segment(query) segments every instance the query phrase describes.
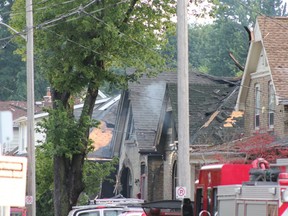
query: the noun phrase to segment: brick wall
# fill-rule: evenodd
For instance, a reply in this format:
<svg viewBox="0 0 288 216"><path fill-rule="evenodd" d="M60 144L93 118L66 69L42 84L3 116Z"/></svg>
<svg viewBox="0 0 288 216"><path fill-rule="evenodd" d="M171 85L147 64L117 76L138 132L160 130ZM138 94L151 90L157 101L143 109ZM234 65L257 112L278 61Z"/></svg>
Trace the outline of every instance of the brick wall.
<svg viewBox="0 0 288 216"><path fill-rule="evenodd" d="M255 117L254 119L255 111L255 85L258 84L260 85L260 99L261 103L260 108L261 106L260 115L260 126L258 132L270 132L281 138L285 135L284 130L284 119L283 121L284 113L284 109L283 105L276 105L275 109L276 109L274 116L274 129L269 128L268 123L268 108L269 82L271 80L270 75L256 78L250 80L249 91L246 100L246 105L244 116L245 121L244 125L245 129L245 136L252 136L257 130L255 130Z"/></svg>
<svg viewBox="0 0 288 216"><path fill-rule="evenodd" d="M147 201L151 201L162 200L163 198L163 162L162 157L152 156L148 157L148 197Z"/></svg>

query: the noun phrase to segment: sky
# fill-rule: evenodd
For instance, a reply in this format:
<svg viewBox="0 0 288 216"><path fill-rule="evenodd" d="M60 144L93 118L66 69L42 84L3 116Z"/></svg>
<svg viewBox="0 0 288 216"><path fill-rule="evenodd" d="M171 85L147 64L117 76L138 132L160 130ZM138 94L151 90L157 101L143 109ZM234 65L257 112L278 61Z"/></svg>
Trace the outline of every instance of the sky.
<svg viewBox="0 0 288 216"><path fill-rule="evenodd" d="M207 24L212 23L212 19L206 16L206 17L201 18L201 11L206 10L210 10L208 9L212 6L208 2L204 0L203 3L197 5L193 4L188 7L188 23L192 23ZM287 5L287 10L288 8L288 0L283 0ZM195 2L194 0L193 2Z"/></svg>

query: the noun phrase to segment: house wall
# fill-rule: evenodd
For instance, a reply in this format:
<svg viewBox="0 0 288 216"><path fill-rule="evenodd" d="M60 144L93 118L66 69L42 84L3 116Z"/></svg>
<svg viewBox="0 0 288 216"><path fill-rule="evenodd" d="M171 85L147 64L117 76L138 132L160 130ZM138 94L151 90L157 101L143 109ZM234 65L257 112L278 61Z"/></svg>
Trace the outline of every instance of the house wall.
<svg viewBox="0 0 288 216"><path fill-rule="evenodd" d="M275 109L276 108L274 116L274 128L269 128L268 123L268 98L269 82L271 81L271 77L269 73L265 74L267 75L257 76L255 75L250 81L249 89L248 94L246 100L246 106L244 115L245 123L244 122L245 128L245 136L251 136L257 132L270 132L274 134L279 137L283 137L285 135L284 128L284 109L283 105L276 105ZM260 125L259 129L255 129L255 87L256 83L260 85L260 99L261 103L260 120Z"/></svg>
<svg viewBox="0 0 288 216"><path fill-rule="evenodd" d="M14 130L13 142L13 145L14 149L17 145L18 146L19 152L19 154L23 154L27 153L27 119L25 118L21 118L17 120L18 130ZM36 131L37 127L38 129L39 127L37 124L43 120L43 118L35 118L34 121L34 129L35 131L34 136L35 146L39 145L45 141L46 137L46 135L40 132Z"/></svg>
<svg viewBox="0 0 288 216"><path fill-rule="evenodd" d="M164 166L162 156L149 156L148 159L148 194L147 201L151 201L162 200L163 198L163 188L164 190L163 184L163 180Z"/></svg>
<svg viewBox="0 0 288 216"><path fill-rule="evenodd" d="M3 146L3 152L10 152L14 150L14 149L18 147L19 133L19 127L17 126L13 126L13 139L9 142Z"/></svg>
<svg viewBox="0 0 288 216"><path fill-rule="evenodd" d="M172 195L173 189L172 190L173 184L173 182L172 184L173 178L173 165L174 163L177 159L177 155L176 151L170 150L172 151L166 151L166 159L164 163L164 168L163 185L163 189L164 187L163 194L163 198L166 199L172 199L173 197L173 193Z"/></svg>
<svg viewBox="0 0 288 216"><path fill-rule="evenodd" d="M140 181L140 166L139 164L141 163L136 142L129 142L131 143L126 142L122 147L121 151L121 155L124 157L120 157L119 165L120 175L123 173L121 173L124 167L129 168L131 176L131 192L130 197L135 199L137 195L140 191L140 182L138 182L138 180Z"/></svg>

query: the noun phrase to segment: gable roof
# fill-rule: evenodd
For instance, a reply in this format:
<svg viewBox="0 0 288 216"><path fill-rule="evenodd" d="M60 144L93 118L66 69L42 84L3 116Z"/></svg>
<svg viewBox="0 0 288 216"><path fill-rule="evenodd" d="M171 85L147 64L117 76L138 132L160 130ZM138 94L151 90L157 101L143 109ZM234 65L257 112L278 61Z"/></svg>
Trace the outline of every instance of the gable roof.
<svg viewBox="0 0 288 216"><path fill-rule="evenodd" d="M158 126L161 116L161 112L165 97L166 88L168 90L172 105L174 120L178 125L177 112L177 72L164 72L155 77L151 78L147 77L142 77L138 83L129 83L129 98L131 102L135 131L138 143L140 149L152 149L155 145ZM237 86L239 80L236 79L215 77L201 73L189 72L189 78L190 88L190 116L194 116L191 122L193 125L190 131L191 136L203 125L216 110L221 108L221 104ZM231 113L234 108L236 100L237 93L233 95L234 100L232 104L228 106L228 103L222 107Z"/></svg>
<svg viewBox="0 0 288 216"><path fill-rule="evenodd" d="M262 40L271 72L276 94L279 100L288 100L288 84L287 86L288 80L288 17L272 17L274 18L262 16L257 18L257 20L262 37Z"/></svg>
<svg viewBox="0 0 288 216"><path fill-rule="evenodd" d="M237 105L236 108L240 110L245 110L245 99L248 93L248 88L250 80L250 74L256 72L257 66L262 48L266 57L267 62L271 73L271 77L275 88L275 93L279 102L288 102L288 85L287 87L288 78L288 17L274 17L258 16L256 22L254 29L255 40L251 42L249 49L242 81L237 101Z"/></svg>
<svg viewBox="0 0 288 216"><path fill-rule="evenodd" d="M27 115L27 102L23 101L0 101L0 111L11 111L12 113L13 120L15 120L19 118ZM36 106L34 108L35 114L40 113L42 112L43 106L34 105Z"/></svg>

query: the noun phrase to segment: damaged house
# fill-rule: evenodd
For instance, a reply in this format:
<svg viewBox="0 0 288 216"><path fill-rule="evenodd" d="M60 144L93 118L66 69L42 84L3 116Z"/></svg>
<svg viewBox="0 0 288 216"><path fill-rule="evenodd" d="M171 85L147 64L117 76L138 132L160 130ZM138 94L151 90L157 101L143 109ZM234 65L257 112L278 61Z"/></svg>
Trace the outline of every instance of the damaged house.
<svg viewBox="0 0 288 216"><path fill-rule="evenodd" d="M253 33L253 41L251 42L242 81L239 94L237 101L237 109L243 111L244 111L245 125L245 136L251 136L256 133L270 133L281 139L286 138L288 131L288 46L288 17L267 17L261 16L257 18Z"/></svg>
<svg viewBox="0 0 288 216"><path fill-rule="evenodd" d="M114 151L120 155L119 168L115 190L120 193L125 197L140 197L145 200L150 201L175 198L175 188L177 185L177 146L178 134L177 85L177 73L172 72L168 73L162 73L153 78L143 77L136 83L130 83L128 89L122 93L119 103L118 110L112 142L114 147ZM243 132L241 125L242 121L237 121L237 125L233 119L228 123L231 127L224 127L227 123L225 120L230 116L234 109L238 93L240 83L239 79L227 79L191 72L189 75L189 98L190 143L191 149L195 149L207 145L217 145L240 136ZM192 183L195 179L195 172L199 164L203 163L201 157L195 159L191 150L190 161L192 173Z"/></svg>

